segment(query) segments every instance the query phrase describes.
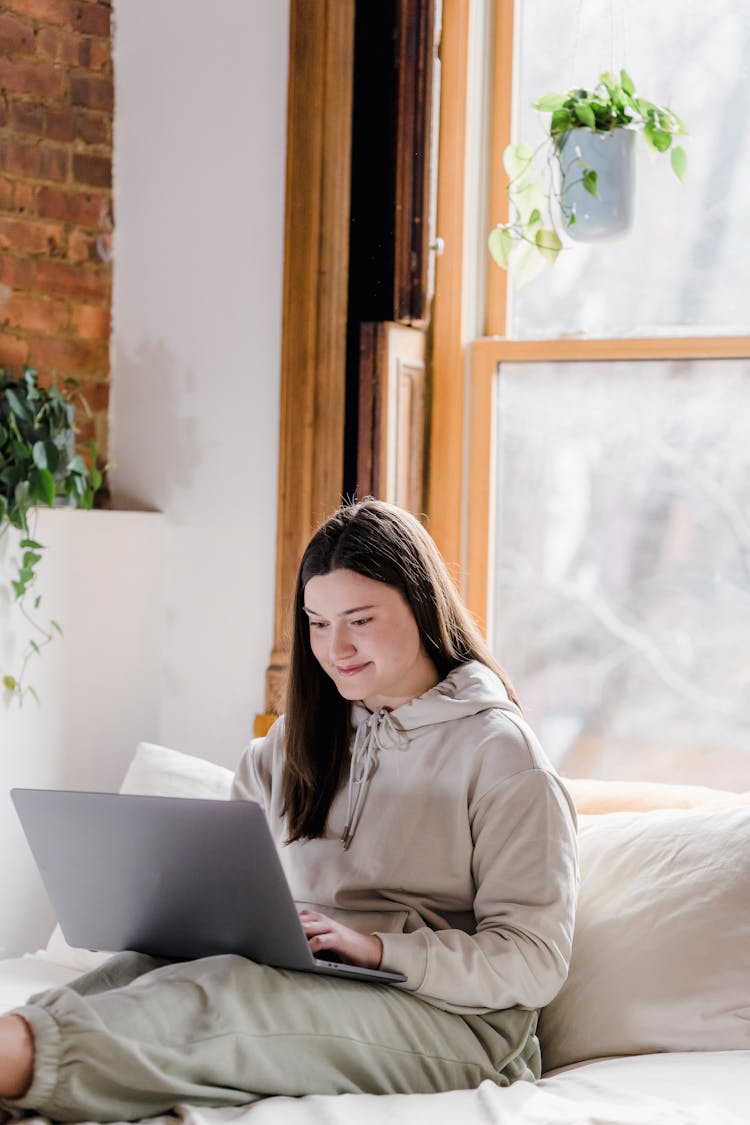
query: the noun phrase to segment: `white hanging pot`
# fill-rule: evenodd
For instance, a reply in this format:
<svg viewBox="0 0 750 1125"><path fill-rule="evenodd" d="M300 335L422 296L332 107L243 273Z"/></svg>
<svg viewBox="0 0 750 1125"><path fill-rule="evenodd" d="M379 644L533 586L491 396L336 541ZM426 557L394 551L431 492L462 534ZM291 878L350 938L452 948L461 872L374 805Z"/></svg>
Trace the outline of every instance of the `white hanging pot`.
<svg viewBox="0 0 750 1125"><path fill-rule="evenodd" d="M559 147L561 171L561 199L564 232L573 240L584 242L621 238L628 232L633 225L635 204L635 131L619 128L605 134L586 128L569 130L560 138ZM596 197L584 185L584 174L591 169L596 172ZM570 214L575 214L575 223L568 225Z"/></svg>

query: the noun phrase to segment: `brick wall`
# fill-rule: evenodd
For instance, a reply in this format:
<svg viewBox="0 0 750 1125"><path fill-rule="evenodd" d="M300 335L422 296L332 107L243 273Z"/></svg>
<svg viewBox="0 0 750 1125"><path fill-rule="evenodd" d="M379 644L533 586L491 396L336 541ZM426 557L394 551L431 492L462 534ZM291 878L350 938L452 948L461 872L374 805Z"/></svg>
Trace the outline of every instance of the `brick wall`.
<svg viewBox="0 0 750 1125"><path fill-rule="evenodd" d="M70 376L79 380L93 416L77 411L81 443L94 435L103 454L106 450L112 265L110 248L113 219L111 186L113 86L110 28L111 2L100 0L0 0L0 367L20 371L26 364L38 370L42 383Z"/></svg>

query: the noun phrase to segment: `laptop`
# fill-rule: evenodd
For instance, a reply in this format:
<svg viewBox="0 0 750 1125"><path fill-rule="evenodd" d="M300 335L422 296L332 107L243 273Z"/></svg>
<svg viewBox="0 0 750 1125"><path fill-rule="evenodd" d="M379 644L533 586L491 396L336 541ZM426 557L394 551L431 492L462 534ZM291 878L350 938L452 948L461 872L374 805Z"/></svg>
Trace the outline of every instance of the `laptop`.
<svg viewBox="0 0 750 1125"><path fill-rule="evenodd" d="M363 968L339 962L334 952L318 958L311 953L263 810L256 802L15 788L10 793L47 892L67 942L74 947L113 952L130 950L172 960L185 960L227 953L238 954L265 965L389 985L407 980L403 974Z"/></svg>

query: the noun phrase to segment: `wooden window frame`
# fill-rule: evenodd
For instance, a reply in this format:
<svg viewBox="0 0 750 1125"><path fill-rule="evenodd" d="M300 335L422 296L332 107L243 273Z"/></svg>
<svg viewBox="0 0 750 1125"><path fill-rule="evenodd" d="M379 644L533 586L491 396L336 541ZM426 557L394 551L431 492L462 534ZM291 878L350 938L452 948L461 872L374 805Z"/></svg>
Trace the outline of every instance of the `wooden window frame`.
<svg viewBox="0 0 750 1125"><path fill-rule="evenodd" d="M432 432L429 484L431 531L448 562L460 564L462 594L482 629L489 631L489 582L492 564L492 511L494 499L493 436L495 417L494 398L498 369L502 363L729 358L750 358L750 336L714 336L517 340L506 337L507 273L497 267L487 254L485 335L470 340L461 335L465 314L460 301L465 285L469 201L465 199L462 161L466 146L470 93L468 85L469 64L471 3L445 0L443 76L438 191L438 235L446 242L446 255L439 260L434 308L431 428ZM490 123L489 208L494 221L502 221L508 214L507 179L500 156L511 137L514 43L514 0L489 0L493 49L490 63L493 115Z"/></svg>

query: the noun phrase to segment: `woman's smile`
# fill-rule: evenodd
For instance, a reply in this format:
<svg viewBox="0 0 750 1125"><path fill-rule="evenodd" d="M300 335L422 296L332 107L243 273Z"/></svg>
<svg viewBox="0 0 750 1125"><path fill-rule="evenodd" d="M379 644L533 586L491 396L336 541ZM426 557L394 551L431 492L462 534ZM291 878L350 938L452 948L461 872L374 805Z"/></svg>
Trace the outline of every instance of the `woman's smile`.
<svg viewBox="0 0 750 1125"><path fill-rule="evenodd" d="M409 604L397 588L343 568L310 578L305 589L305 611L309 619L310 643L313 654L345 699L362 700L371 711L383 707L393 709L422 694L437 683L439 678L435 667L423 648L416 620Z"/></svg>

